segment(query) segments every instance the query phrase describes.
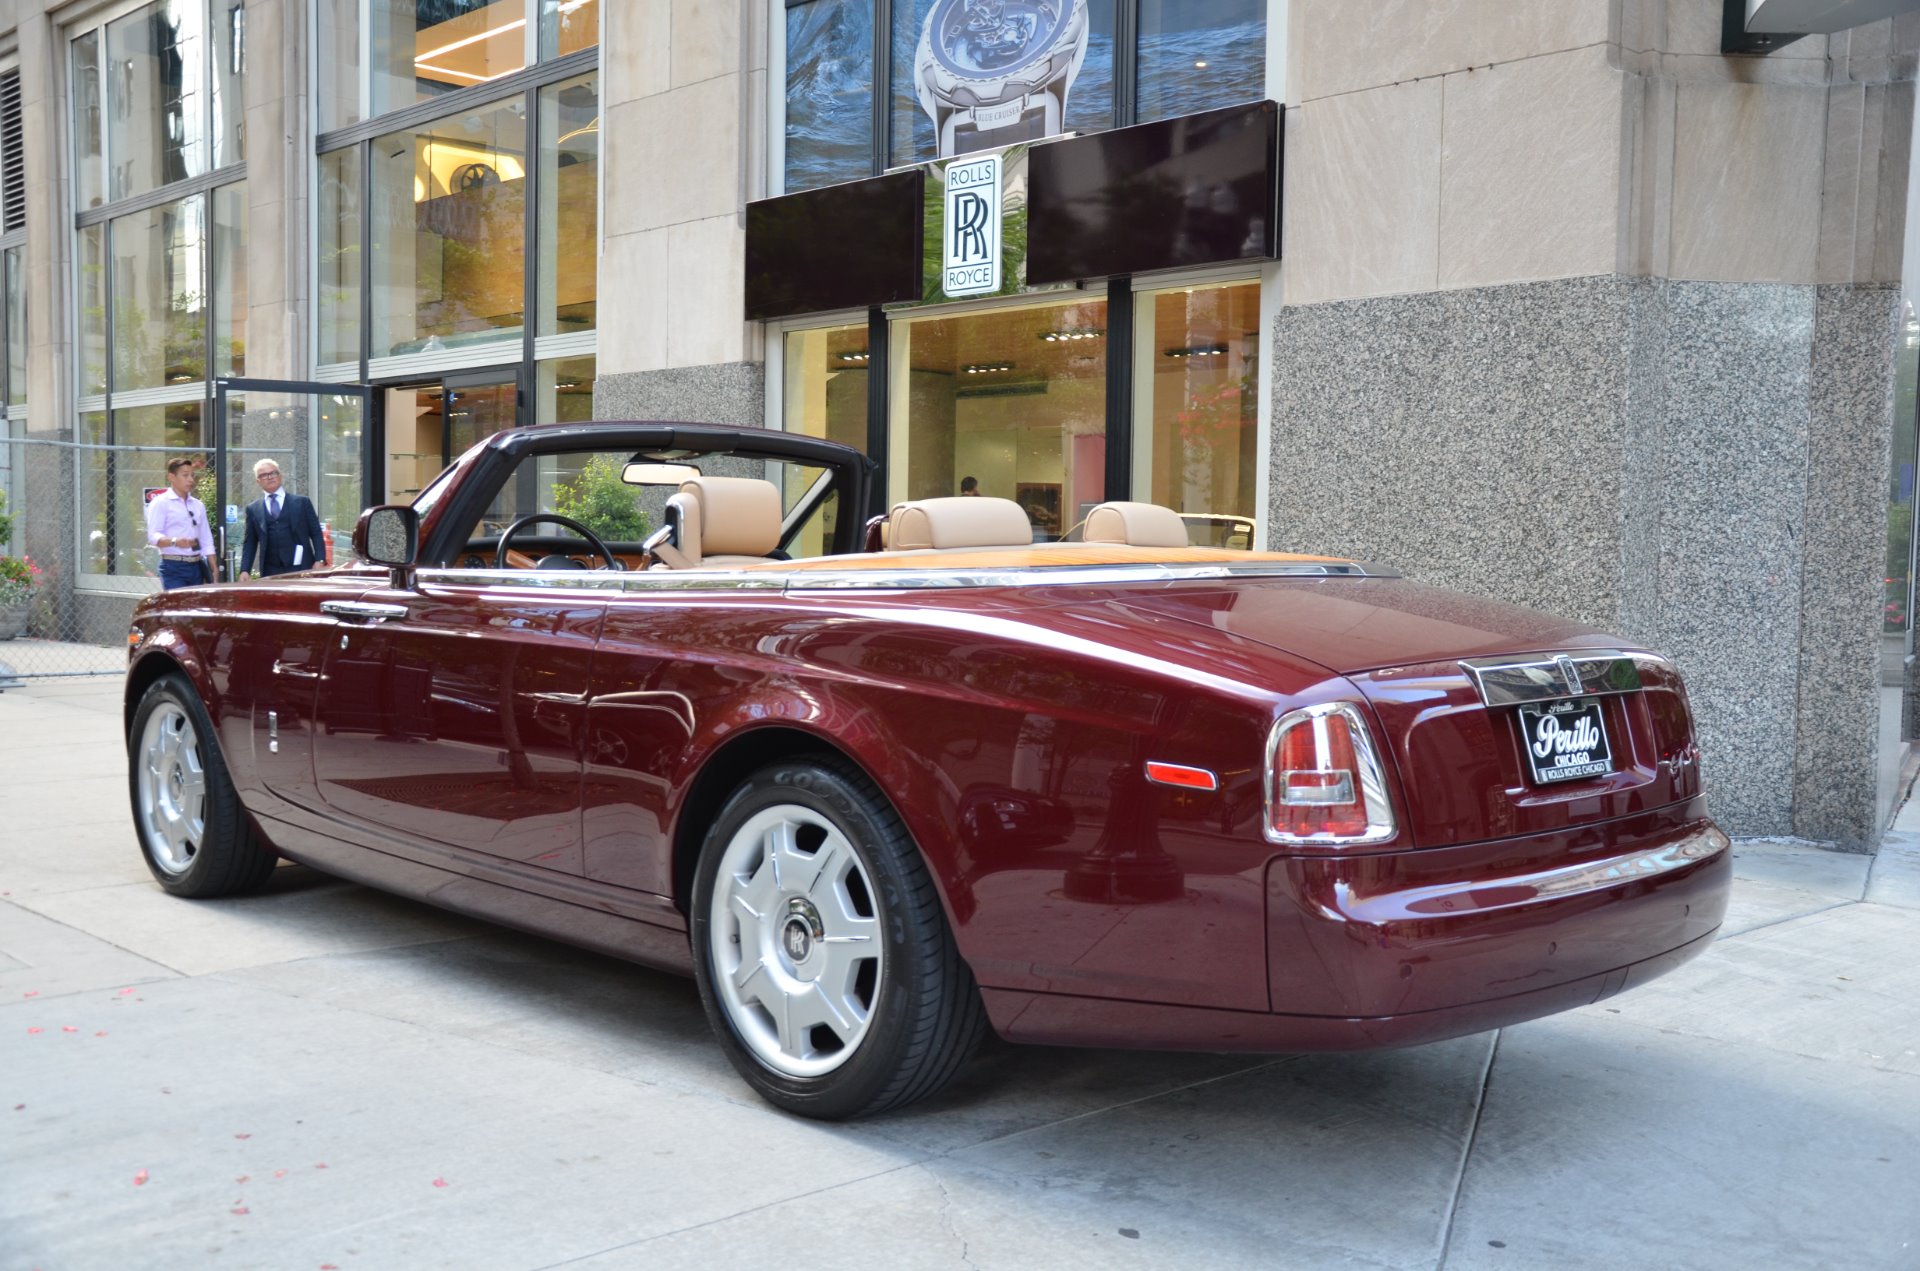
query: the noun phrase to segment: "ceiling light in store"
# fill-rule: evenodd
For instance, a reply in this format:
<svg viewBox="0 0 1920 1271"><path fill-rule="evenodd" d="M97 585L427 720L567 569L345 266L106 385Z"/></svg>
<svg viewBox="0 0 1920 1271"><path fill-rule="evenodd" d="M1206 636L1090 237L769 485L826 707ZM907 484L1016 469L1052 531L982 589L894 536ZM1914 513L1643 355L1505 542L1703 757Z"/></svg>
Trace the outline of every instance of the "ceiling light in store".
<svg viewBox="0 0 1920 1271"><path fill-rule="evenodd" d="M836 355L837 360L846 363L867 363L870 359L870 352L849 352Z"/></svg>
<svg viewBox="0 0 1920 1271"><path fill-rule="evenodd" d="M1223 356L1228 352L1228 346L1224 344L1210 344L1189 346L1164 350L1164 356L1177 359L1200 358Z"/></svg>
<svg viewBox="0 0 1920 1271"><path fill-rule="evenodd" d="M1012 371L1016 365L1010 362L998 362L985 364L967 364L961 368L963 373L971 375Z"/></svg>
<svg viewBox="0 0 1920 1271"><path fill-rule="evenodd" d="M1049 331L1041 334L1040 338L1046 342L1058 342L1097 339L1104 335L1104 329L1085 328L1087 329Z"/></svg>
<svg viewBox="0 0 1920 1271"><path fill-rule="evenodd" d="M526 22L525 17L512 22L418 53L414 61L417 66L442 54L462 48L472 44L487 40L525 26Z"/></svg>

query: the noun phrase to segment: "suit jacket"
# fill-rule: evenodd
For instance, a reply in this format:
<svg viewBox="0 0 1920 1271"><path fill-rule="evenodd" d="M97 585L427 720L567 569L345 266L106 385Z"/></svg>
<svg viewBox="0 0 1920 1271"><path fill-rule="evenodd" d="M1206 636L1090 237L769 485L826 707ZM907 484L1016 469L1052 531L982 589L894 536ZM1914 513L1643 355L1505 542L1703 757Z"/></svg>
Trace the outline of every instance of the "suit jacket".
<svg viewBox="0 0 1920 1271"><path fill-rule="evenodd" d="M282 490L280 517L271 520L267 517L267 497L263 496L246 506L242 572L253 573L258 555L260 576L269 576L306 569L325 561L325 541L320 521L310 499ZM293 564L295 546L303 548L300 565Z"/></svg>

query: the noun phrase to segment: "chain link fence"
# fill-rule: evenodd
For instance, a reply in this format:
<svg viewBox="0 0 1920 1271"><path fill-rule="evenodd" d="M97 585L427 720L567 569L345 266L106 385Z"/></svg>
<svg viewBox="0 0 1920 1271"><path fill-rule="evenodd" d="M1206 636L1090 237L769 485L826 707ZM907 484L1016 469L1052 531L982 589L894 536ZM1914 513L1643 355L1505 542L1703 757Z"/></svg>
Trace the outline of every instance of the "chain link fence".
<svg viewBox="0 0 1920 1271"><path fill-rule="evenodd" d="M37 678L121 674L125 670L127 622L140 598L158 588L153 552L145 546L140 488L164 486L165 447L89 445L66 436L25 435L18 420L5 447L6 461L0 472L0 490L6 497L0 545L0 688ZM83 515L80 503L82 482L100 494L134 481L135 509L110 515L111 502L101 497L92 515Z"/></svg>

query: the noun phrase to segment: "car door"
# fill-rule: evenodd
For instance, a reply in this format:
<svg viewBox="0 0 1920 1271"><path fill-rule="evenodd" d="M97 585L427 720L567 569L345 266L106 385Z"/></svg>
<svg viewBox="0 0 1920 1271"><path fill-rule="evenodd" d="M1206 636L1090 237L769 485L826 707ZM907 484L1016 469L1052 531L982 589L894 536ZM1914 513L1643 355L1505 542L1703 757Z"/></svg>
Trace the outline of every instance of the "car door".
<svg viewBox="0 0 1920 1271"><path fill-rule="evenodd" d="M315 742L315 774L320 796L335 815L367 827L374 846L427 845L563 873L580 874L581 741L593 649L607 606L590 587L550 586L519 576L428 570L417 574L417 590L378 589L325 606L336 625L322 672Z"/></svg>

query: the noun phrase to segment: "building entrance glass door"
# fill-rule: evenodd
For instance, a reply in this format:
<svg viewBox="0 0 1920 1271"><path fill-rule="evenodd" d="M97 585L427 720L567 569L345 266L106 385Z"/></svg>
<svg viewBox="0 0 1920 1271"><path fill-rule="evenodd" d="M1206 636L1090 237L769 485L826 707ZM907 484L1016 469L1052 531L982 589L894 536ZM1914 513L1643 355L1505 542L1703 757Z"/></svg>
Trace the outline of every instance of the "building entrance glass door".
<svg viewBox="0 0 1920 1271"><path fill-rule="evenodd" d="M352 530L368 499L366 438L372 390L363 385L240 378L215 380L214 498L206 500L225 580L238 577L244 545L246 505L262 495L253 472L258 461L271 458L282 472L282 490L311 499L334 559L348 557Z"/></svg>
<svg viewBox="0 0 1920 1271"><path fill-rule="evenodd" d="M383 387L385 422L385 498L391 502L408 502L454 458L492 433L521 424L525 398L522 367L512 366L448 373L432 381Z"/></svg>

